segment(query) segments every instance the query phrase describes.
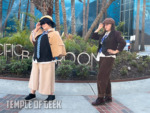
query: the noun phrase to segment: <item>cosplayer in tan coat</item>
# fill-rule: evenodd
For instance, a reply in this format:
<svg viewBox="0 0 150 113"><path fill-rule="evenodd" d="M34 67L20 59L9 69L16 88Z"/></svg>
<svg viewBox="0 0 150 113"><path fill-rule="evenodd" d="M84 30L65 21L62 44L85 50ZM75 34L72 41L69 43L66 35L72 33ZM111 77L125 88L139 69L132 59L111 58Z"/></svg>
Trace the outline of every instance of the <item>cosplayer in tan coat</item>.
<svg viewBox="0 0 150 113"><path fill-rule="evenodd" d="M26 100L30 100L36 98L36 93L35 95L36 90L40 91L38 92L44 95L48 95L48 98L44 101L48 101L56 99L55 98L54 92L55 74L55 63L58 57L63 56L67 55L66 54L65 46L60 36L58 31L55 31L54 26L55 28L55 24L53 21L51 16L45 15L47 16L43 16L37 24L35 29L32 32L30 36L30 40L31 42L34 46L34 53L33 58L32 69L29 82L29 85L28 85L31 90L31 93L24 99Z"/></svg>

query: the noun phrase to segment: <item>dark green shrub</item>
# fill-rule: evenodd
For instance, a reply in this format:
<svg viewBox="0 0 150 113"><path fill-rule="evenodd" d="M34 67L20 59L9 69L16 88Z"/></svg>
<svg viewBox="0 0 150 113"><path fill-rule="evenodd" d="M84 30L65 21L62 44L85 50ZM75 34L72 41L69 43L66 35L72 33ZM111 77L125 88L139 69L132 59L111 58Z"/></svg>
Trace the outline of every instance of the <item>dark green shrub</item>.
<svg viewBox="0 0 150 113"><path fill-rule="evenodd" d="M138 72L140 72L140 73L144 71L144 67L141 65L139 65L138 68Z"/></svg>
<svg viewBox="0 0 150 113"><path fill-rule="evenodd" d="M134 67L137 67L138 65L136 61L134 60L130 62L130 65Z"/></svg>
<svg viewBox="0 0 150 113"><path fill-rule="evenodd" d="M14 61L9 64L8 63L8 67L12 74L13 73L14 73L18 75L26 72L27 70L28 72L28 68L29 64L24 60L20 61Z"/></svg>
<svg viewBox="0 0 150 113"><path fill-rule="evenodd" d="M5 72L6 65L6 61L7 61L5 57L3 56L1 56L0 59L0 72L1 74L4 70Z"/></svg>
<svg viewBox="0 0 150 113"><path fill-rule="evenodd" d="M90 53L96 54L97 52L97 48L99 48L95 45L87 47L87 51L86 49L87 53L91 54Z"/></svg>
<svg viewBox="0 0 150 113"><path fill-rule="evenodd" d="M125 22L119 22L118 26L116 26L116 30L122 32L123 32L123 29Z"/></svg>
<svg viewBox="0 0 150 113"><path fill-rule="evenodd" d="M76 54L80 54L82 52L86 52L90 54L92 53L96 54L97 50L97 46L95 44L83 41L85 40L79 36L69 36L73 38L66 39L64 42L67 52L72 52Z"/></svg>
<svg viewBox="0 0 150 113"><path fill-rule="evenodd" d="M142 64L143 67L146 68L148 67L148 65L146 61L145 60Z"/></svg>
<svg viewBox="0 0 150 113"><path fill-rule="evenodd" d="M82 65L84 64L80 65L77 65L76 68L76 72L78 77L83 78L87 78L85 77L89 76L90 66L86 65Z"/></svg>
<svg viewBox="0 0 150 113"><path fill-rule="evenodd" d="M5 43L10 44L16 45L19 44L23 46L23 48L31 52L33 51L33 46L30 41L29 39L30 31L26 30L22 30L24 31L19 31L15 33L14 33L9 37L5 37L0 39L0 43L3 44Z"/></svg>
<svg viewBox="0 0 150 113"><path fill-rule="evenodd" d="M117 65L121 63L121 57L117 57L115 60L115 65Z"/></svg>
<svg viewBox="0 0 150 113"><path fill-rule="evenodd" d="M60 64L56 70L56 75L62 78L75 77L82 78L86 78L89 74L90 66L82 65L75 65L75 63L71 61L67 60L66 61L62 61L61 66Z"/></svg>
<svg viewBox="0 0 150 113"><path fill-rule="evenodd" d="M146 56L148 57L144 60L148 63L150 62L150 56Z"/></svg>
<svg viewBox="0 0 150 113"><path fill-rule="evenodd" d="M78 44L73 40L68 40L64 41L64 42L66 49L67 52L72 52L76 54L79 54L81 52L80 45Z"/></svg>
<svg viewBox="0 0 150 113"><path fill-rule="evenodd" d="M3 37L5 38L0 38L0 44L2 44L6 43L9 37Z"/></svg>
<svg viewBox="0 0 150 113"><path fill-rule="evenodd" d="M75 63L72 61L68 60L64 60L61 62L61 66L62 64L65 65L71 65L74 69L75 67Z"/></svg>
<svg viewBox="0 0 150 113"><path fill-rule="evenodd" d="M137 58L137 53L133 52L135 53L132 53L128 52L127 60L129 61L133 61L132 60Z"/></svg>
<svg viewBox="0 0 150 113"><path fill-rule="evenodd" d="M72 72L72 71L75 66L74 62L67 60L66 61L62 61L61 64L61 66L60 64L56 70L56 75L57 75L62 78L66 78L70 76L71 76Z"/></svg>
<svg viewBox="0 0 150 113"><path fill-rule="evenodd" d="M128 74L128 70L126 66L123 66L120 71L120 74L123 75L127 75Z"/></svg>

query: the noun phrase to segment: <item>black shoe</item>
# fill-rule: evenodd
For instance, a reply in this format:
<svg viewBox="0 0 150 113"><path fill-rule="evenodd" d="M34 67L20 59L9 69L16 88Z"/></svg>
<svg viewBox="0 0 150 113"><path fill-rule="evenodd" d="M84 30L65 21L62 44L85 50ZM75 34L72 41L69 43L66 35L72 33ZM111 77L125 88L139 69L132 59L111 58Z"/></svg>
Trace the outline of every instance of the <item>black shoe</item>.
<svg viewBox="0 0 150 113"><path fill-rule="evenodd" d="M110 96L106 96L105 98L105 102L112 102L112 97Z"/></svg>
<svg viewBox="0 0 150 113"><path fill-rule="evenodd" d="M36 98L36 96L37 95L33 94L30 93L29 95L25 97L26 102L27 101L32 100Z"/></svg>
<svg viewBox="0 0 150 113"><path fill-rule="evenodd" d="M56 100L55 99L55 95L48 95L48 97L45 101L44 99L45 102L50 101Z"/></svg>
<svg viewBox="0 0 150 113"><path fill-rule="evenodd" d="M92 102L93 107L94 106L103 105L105 104L104 98L100 97L99 97L95 100L97 101Z"/></svg>

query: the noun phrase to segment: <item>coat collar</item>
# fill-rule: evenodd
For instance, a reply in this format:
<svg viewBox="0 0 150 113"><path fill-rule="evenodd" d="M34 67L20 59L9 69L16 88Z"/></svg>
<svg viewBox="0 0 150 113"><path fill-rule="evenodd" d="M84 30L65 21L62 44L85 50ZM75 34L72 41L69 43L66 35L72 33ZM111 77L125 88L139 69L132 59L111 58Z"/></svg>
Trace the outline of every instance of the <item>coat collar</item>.
<svg viewBox="0 0 150 113"><path fill-rule="evenodd" d="M110 36L114 35L115 31L111 31L110 34Z"/></svg>
<svg viewBox="0 0 150 113"><path fill-rule="evenodd" d="M40 29L36 32L36 36L35 37L39 36L40 35L45 31L41 29ZM53 28L50 30L48 30L48 33L53 32L56 30Z"/></svg>

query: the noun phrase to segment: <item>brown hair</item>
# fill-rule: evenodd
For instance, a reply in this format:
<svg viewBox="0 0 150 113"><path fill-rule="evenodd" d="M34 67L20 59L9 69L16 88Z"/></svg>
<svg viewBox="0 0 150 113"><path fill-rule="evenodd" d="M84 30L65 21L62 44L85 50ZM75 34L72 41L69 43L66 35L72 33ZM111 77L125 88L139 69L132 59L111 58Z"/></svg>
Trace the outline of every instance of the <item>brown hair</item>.
<svg viewBox="0 0 150 113"><path fill-rule="evenodd" d="M115 31L115 22L113 18L106 18L103 22L104 28L105 30L105 24L111 24L112 26L111 27L111 31Z"/></svg>

